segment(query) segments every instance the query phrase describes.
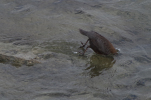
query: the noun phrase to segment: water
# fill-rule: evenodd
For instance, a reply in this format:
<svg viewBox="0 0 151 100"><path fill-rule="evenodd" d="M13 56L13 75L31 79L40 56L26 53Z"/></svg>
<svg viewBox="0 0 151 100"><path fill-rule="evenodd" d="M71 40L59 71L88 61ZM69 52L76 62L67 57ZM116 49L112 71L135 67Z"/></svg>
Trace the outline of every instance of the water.
<svg viewBox="0 0 151 100"><path fill-rule="evenodd" d="M150 69L151 61L151 16L151 0L74 0L2 0L0 2L0 55L0 99L3 100L76 100L151 100L151 67ZM113 56L104 56L95 54L91 49L87 51L85 56L79 56L77 52L82 52L77 48L81 45L80 41L85 42L88 38L81 35L78 30L80 28L86 30L92 30L96 31L111 41L116 48L120 49L119 55Z"/></svg>

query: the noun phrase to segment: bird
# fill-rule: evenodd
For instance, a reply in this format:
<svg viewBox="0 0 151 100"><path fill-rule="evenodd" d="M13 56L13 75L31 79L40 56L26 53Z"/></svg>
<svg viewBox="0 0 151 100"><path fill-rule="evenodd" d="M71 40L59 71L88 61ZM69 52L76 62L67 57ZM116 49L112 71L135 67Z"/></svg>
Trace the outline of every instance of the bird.
<svg viewBox="0 0 151 100"><path fill-rule="evenodd" d="M87 36L88 38L88 39L84 45L81 41L82 46L80 46L80 48L84 47L83 48L87 45L88 41L90 45L88 45L82 54L83 56L89 47L90 48L96 53L99 54L108 55L112 55L117 54L117 51L109 40L108 41L105 37L94 31L87 31L80 29L79 28L79 32L83 35Z"/></svg>

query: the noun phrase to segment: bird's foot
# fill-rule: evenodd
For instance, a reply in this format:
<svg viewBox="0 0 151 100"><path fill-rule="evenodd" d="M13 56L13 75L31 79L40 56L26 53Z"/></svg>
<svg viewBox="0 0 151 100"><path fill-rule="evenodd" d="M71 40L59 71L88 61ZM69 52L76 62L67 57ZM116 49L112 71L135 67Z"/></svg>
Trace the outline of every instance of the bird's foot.
<svg viewBox="0 0 151 100"><path fill-rule="evenodd" d="M80 43L83 45L78 48L84 48L85 46L86 45L82 42Z"/></svg>

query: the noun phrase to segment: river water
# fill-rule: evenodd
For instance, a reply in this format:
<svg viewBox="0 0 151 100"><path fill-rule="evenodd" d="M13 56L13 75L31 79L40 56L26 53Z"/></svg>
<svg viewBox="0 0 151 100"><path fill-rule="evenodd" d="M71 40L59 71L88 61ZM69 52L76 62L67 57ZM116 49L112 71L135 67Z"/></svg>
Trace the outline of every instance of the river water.
<svg viewBox="0 0 151 100"><path fill-rule="evenodd" d="M0 68L0 99L3 100L151 100L151 26L151 0L0 0ZM77 48L81 45L80 41L85 42L88 38L79 34L79 28L90 31L91 30L95 31L106 37L119 51L118 55L110 56L97 55L90 49L87 51L85 56L79 56L78 52L82 50ZM31 60L37 61L31 64Z"/></svg>

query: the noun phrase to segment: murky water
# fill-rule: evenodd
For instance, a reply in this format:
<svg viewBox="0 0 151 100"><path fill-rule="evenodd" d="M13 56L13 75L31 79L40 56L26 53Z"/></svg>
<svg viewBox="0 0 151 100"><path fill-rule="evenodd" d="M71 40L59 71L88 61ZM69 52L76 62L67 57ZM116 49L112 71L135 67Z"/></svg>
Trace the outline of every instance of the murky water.
<svg viewBox="0 0 151 100"><path fill-rule="evenodd" d="M0 99L3 100L150 100L151 98L151 30L151 0L1 0L0 3L0 74ZM86 52L86 56L79 56L78 53L82 50L77 48L81 45L79 41L85 42L88 38L81 35L78 30L80 28L87 30L93 30L98 32L111 41L116 48L120 49L120 53L115 56L109 56L97 55L90 49Z"/></svg>

